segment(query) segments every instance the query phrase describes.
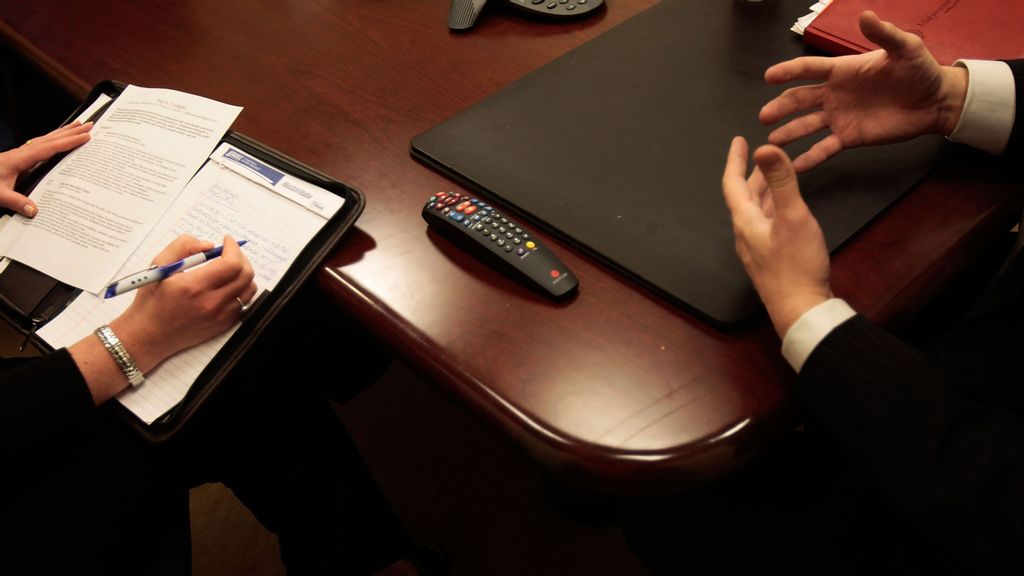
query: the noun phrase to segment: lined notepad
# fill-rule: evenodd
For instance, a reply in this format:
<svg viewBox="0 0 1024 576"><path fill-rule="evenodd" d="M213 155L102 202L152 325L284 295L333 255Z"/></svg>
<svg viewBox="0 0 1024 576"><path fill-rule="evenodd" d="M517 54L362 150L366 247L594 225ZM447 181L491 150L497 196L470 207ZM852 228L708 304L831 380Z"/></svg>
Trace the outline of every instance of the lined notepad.
<svg viewBox="0 0 1024 576"><path fill-rule="evenodd" d="M243 155L224 143L194 177L118 274L119 278L148 267L156 255L180 234L187 234L219 244L225 235L249 241L242 250L252 263L256 274L255 280L260 290L273 290L302 250L342 205L343 199L327 191L285 174L268 181L260 161ZM173 356L148 374L142 387L127 390L117 397L119 401L146 423L152 423L182 400L197 377L236 330L232 329L218 337ZM111 321L127 309L135 295L134 291L108 300L83 291L66 310L39 330L38 335L53 348L70 346L100 325Z"/></svg>

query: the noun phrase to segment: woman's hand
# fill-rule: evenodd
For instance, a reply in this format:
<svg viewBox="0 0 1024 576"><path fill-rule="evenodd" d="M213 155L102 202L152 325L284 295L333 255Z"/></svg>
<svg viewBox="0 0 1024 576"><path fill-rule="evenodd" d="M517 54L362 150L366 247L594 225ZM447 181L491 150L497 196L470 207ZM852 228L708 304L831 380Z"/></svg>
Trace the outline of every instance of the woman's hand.
<svg viewBox="0 0 1024 576"><path fill-rule="evenodd" d="M174 274L164 280L137 290L134 301L124 313L109 324L145 372L174 354L218 335L238 322L242 314L240 302L249 303L256 293L253 268L233 238L225 236L222 256L198 267ZM153 260L155 265L165 265L211 248L214 244L185 235L175 240Z"/></svg>
<svg viewBox="0 0 1024 576"><path fill-rule="evenodd" d="M29 218L35 217L37 206L27 197L13 189L17 178L21 174L58 153L71 150L89 141L92 122L84 124L72 123L53 131L46 135L32 139L21 146L0 154L0 207L12 210Z"/></svg>
<svg viewBox="0 0 1024 576"><path fill-rule="evenodd" d="M252 266L234 239L225 236L222 256L197 267L174 274L159 282L138 289L128 310L108 324L143 373L147 374L161 362L177 353L223 333L238 322L243 315L242 304L247 304L255 297L257 290ZM127 380L95 335L88 335L69 349L85 379L97 405L119 393L127 386ZM172 242L154 260L153 264L164 265L212 248L214 244L185 235Z"/></svg>

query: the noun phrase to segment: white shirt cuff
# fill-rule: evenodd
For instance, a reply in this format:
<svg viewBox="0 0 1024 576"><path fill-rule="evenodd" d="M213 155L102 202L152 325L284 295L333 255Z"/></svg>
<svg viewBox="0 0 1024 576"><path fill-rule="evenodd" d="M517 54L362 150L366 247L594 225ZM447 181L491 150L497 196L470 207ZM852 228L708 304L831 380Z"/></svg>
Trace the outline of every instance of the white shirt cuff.
<svg viewBox="0 0 1024 576"><path fill-rule="evenodd" d="M820 342L835 328L857 313L843 300L836 298L832 298L818 305L804 313L790 328L785 335L782 344L782 354L798 374L801 370L807 359Z"/></svg>
<svg viewBox="0 0 1024 576"><path fill-rule="evenodd" d="M1008 142L1015 117L1015 82L1010 68L1005 62L980 60L957 60L954 65L966 68L969 75L966 99L965 104L956 128L947 138L952 141L965 144L996 155L1002 154Z"/></svg>

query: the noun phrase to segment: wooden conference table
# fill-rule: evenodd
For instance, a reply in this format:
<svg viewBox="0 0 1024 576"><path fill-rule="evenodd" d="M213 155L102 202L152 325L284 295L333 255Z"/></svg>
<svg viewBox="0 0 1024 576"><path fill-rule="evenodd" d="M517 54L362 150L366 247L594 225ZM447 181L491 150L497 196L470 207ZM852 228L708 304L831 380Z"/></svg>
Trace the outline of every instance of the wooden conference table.
<svg viewBox="0 0 1024 576"><path fill-rule="evenodd" d="M409 157L410 138L657 2L653 0L609 0L602 14L569 24L536 23L493 5L469 33L451 34L446 27L449 0L232 0L152 3L110 0L0 0L0 34L73 95L81 98L102 79L183 90L246 107L233 128L364 191L368 205L354 232L325 264L316 281L331 298L375 330L436 385L501 428L562 477L604 488L631 491L687 486L730 470L795 424L791 395L795 378L778 353L778 339L765 319L739 331L720 332L548 235L541 234L582 281L579 295L569 303L554 304L499 274L427 230L419 212L424 200L436 191L461 189ZM992 180L977 182L986 159L972 155L932 176L834 257L834 290L870 318L891 326L907 318L1008 223L1020 190Z"/></svg>

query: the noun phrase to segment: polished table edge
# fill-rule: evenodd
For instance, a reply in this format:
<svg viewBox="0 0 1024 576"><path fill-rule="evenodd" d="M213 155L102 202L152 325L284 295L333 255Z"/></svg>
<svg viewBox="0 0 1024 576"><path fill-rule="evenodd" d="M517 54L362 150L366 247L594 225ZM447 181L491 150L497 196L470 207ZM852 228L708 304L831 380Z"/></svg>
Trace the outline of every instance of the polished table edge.
<svg viewBox="0 0 1024 576"><path fill-rule="evenodd" d="M968 268L978 255L995 244L1019 222L1024 201L1024 187L1010 167L997 157L959 145L954 154L856 236L832 257L832 285L836 296L844 298L861 314L876 324L898 333L910 326L919 312L951 281ZM894 286L885 300L865 296L863 271L874 264ZM914 258L937 250L947 257L914 268L899 259L905 255ZM904 226L907 219L919 224L914 237L908 237ZM896 253L896 258L868 263L867 259L887 253ZM974 218L964 219L962 213L975 214Z"/></svg>
<svg viewBox="0 0 1024 576"><path fill-rule="evenodd" d="M460 369L458 363L435 353L441 348L345 273L344 262L351 258L342 258L335 267L329 261L318 276L320 287L395 348L412 367L429 378L448 395L477 409L563 478L602 490L615 489L627 492L692 488L741 466L765 448L794 429L798 421L787 382L778 383L785 388L777 404L765 405L749 426L710 435L694 441L653 450L632 450L580 440L540 421L498 395L472 374ZM860 232L833 256L834 286L838 296L846 298L862 315L886 328L898 330L912 322L915 314L948 282L969 265L972 256L989 246L1017 220L1024 195L1015 180L996 177L994 181L963 181L965 172L989 177L998 171L997 160L973 151L964 151L913 189L870 226ZM902 264L897 257L883 276L897 287L888 300L868 299L858 289L864 280L863 269L879 263L887 249L917 251L933 249L932 242L954 255L950 260L934 261L900 276ZM936 238L909 236L901 222L902 212L927 210L937 204L959 205L966 203L978 216L961 222L956 210L946 210L960 227L953 226L926 211L921 213L919 221L935 220L934 225L925 226ZM774 337L770 324L765 318L739 330L739 334L755 334L770 342ZM721 333L726 339L738 333ZM866 265L863 260L880 260ZM695 317L690 323L702 325Z"/></svg>
<svg viewBox="0 0 1024 576"><path fill-rule="evenodd" d="M436 353L437 348L429 338L348 276L340 266L332 266L330 259L317 276L319 287L400 354L400 358L419 374L429 379L449 398L475 408L472 412L486 415L488 424L495 424L564 481L593 491L628 494L661 492L668 493L695 488L740 467L792 430L798 424L790 402L780 402L755 421L747 419L730 428L698 440L667 446L654 450L632 450L598 444L577 438L545 423L492 391L486 384Z"/></svg>
<svg viewBox="0 0 1024 576"><path fill-rule="evenodd" d="M89 92L92 86L57 62L42 50L19 34L0 18L0 38L6 40L8 44L28 61L36 65L42 73L52 80L67 93L79 100L84 99Z"/></svg>

